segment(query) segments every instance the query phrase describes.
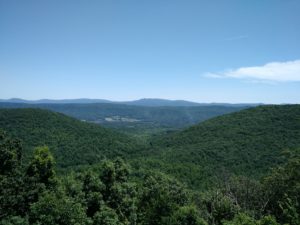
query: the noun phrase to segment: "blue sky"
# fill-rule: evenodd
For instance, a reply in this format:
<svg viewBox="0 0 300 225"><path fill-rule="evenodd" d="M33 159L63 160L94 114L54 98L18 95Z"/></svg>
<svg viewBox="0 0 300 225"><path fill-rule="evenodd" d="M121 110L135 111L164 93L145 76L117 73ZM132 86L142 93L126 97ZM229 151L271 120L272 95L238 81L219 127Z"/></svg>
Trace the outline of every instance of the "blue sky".
<svg viewBox="0 0 300 225"><path fill-rule="evenodd" d="M0 0L0 98L18 97L28 99L50 98L55 99L80 98L99 98L115 100L129 100L141 98L156 98L183 99L201 102L231 102L300 103L300 0L209 0L205 1L175 0L102 0L98 1L70 0L26 0Z"/></svg>

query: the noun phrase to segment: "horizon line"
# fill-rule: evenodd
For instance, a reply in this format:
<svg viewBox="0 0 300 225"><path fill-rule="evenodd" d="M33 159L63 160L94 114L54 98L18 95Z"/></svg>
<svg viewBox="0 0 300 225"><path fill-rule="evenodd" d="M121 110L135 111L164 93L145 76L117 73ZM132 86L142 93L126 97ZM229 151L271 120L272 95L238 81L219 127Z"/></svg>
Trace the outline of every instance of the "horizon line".
<svg viewBox="0 0 300 225"><path fill-rule="evenodd" d="M26 101L30 102L45 101L65 101L80 100L107 101L107 103L122 103L138 101L143 100L155 100L176 101L183 101L191 103L200 104L251 104L259 104L257 105L264 104L278 105L287 104L300 104L300 103L283 102L279 103L269 102L228 102L224 101L220 102L212 101L198 101L182 99L178 99L160 98L139 98L128 100L116 100L101 98L91 98L87 97L73 98L46 98L32 99L28 99L16 97L11 97L13 98L0 98L1 103L2 102L10 102L14 100Z"/></svg>

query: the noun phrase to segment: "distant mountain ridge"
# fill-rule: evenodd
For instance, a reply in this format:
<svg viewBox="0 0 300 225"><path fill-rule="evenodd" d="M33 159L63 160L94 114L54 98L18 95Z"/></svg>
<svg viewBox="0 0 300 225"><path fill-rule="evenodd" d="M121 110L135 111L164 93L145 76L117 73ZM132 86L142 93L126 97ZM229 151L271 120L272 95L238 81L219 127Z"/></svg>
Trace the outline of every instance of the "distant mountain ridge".
<svg viewBox="0 0 300 225"><path fill-rule="evenodd" d="M147 98L143 98L145 99L141 99L132 101L123 102L124 104L142 106L158 106L156 107L165 106L200 106L203 104L194 102L183 100L171 100L163 99Z"/></svg>
<svg viewBox="0 0 300 225"><path fill-rule="evenodd" d="M87 98L71 99L61 99L57 100L51 99L27 100L19 98L13 98L9 99L0 99L0 102L16 103L37 104L81 104L100 103L123 104L127 105L146 106L152 107L173 106L180 106L184 107L197 106L216 105L225 106L252 106L261 105L261 103L239 103L235 104L227 103L201 103L183 100L173 100L153 98L146 98L130 101L113 101L102 99L91 99Z"/></svg>
<svg viewBox="0 0 300 225"><path fill-rule="evenodd" d="M74 99L62 99L58 100L48 99L30 100L27 100L19 98L13 98L9 99L0 99L0 102L17 103L36 104L69 104L69 103L74 104L78 104L101 103L112 103L112 101L101 99L90 99L86 98Z"/></svg>

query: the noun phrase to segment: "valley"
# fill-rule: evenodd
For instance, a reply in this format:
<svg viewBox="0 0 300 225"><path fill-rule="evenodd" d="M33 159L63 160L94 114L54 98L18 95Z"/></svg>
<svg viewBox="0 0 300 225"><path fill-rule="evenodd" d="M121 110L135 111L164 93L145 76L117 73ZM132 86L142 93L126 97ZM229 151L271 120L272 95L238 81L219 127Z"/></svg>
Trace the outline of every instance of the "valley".
<svg viewBox="0 0 300 225"><path fill-rule="evenodd" d="M267 217L269 211L280 221L285 221L281 212L274 211L281 207L275 202L284 201L284 193L289 190L291 198L297 197L298 174L293 173L300 165L300 105L269 105L241 108L216 107L214 106L186 108L174 107L149 107L148 118L152 118L151 124L141 128L136 125L143 122L127 115L145 115L146 109L135 106L105 105L93 104L82 105L70 104L32 105L0 103L1 156L4 161L1 171L0 209L7 213L18 212L19 217L30 205L30 221L44 221L42 215L48 213L52 214L56 211L43 211L50 204L53 210L66 204L70 209L81 201L78 213L61 208L58 213L66 213L70 215L69 224L72 218L85 224L90 220L103 222L102 214L109 210L115 220L125 224L152 220L153 224L169 224L164 218L177 221L176 212L185 217L188 216L199 225L212 224L227 224L224 222L243 219L251 220L247 213L250 209L257 217L275 224L275 217ZM5 192L13 197L17 187L22 187L23 201L3 203L10 200L1 199ZM190 120L184 125L185 117L181 114L183 110L189 110L197 115L197 119ZM105 118L100 122L82 120L89 118L96 118L100 113ZM40 199L36 200L27 188L40 192ZM162 122L165 116L172 117L171 111L176 119L167 121L168 126ZM279 188L275 198L268 185ZM281 186L277 179L286 179L287 188ZM63 188L63 195L59 194L61 200L57 199L58 188ZM127 126L131 123L135 124L131 132ZM153 211L162 208L167 211L161 213ZM102 196L100 201L89 195ZM125 109L122 116L111 116L121 112ZM208 207L216 207L212 213ZM16 187L11 182L20 182ZM18 180L20 172L24 178ZM281 172L290 178L283 178ZM292 178L297 183L289 183ZM226 208L218 210L218 205ZM133 214L140 219L132 219ZM137 207L131 209L130 203ZM20 221L26 222L21 215ZM43 188L39 190L38 182ZM218 214L225 210L226 214ZM125 198L121 193L127 193ZM112 125L102 126L106 123ZM246 199L245 192L249 195Z"/></svg>
<svg viewBox="0 0 300 225"><path fill-rule="evenodd" d="M0 225L300 225L300 28L300 0L227 1L137 0L111 0L105 1L63 0L0 0Z"/></svg>
<svg viewBox="0 0 300 225"><path fill-rule="evenodd" d="M77 103L63 103L55 104L35 103L35 104L7 102L0 102L0 108L36 108L47 109L55 112L59 112L86 122L99 124L105 127L114 128L120 131L129 132L138 136L148 134L154 134L161 131L174 130L190 126L216 116L241 110L250 107L254 106L250 104L233 105L227 104L214 105L216 104L201 105L185 106L178 104L174 106L167 106L171 103L163 105L160 100L150 100L150 105L134 105L134 102L138 102L140 101L135 101L129 105L114 103L93 103L89 104ZM146 104L145 100L141 101Z"/></svg>

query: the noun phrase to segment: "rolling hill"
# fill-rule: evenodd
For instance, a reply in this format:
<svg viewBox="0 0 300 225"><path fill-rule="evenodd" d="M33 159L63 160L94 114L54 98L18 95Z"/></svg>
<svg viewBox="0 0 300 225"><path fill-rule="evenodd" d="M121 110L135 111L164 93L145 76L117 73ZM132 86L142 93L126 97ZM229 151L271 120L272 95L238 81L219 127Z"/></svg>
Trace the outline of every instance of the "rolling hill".
<svg viewBox="0 0 300 225"><path fill-rule="evenodd" d="M40 109L0 109L0 127L14 137L18 137L24 142L25 156L29 156L34 146L48 145L53 152L60 167L90 164L95 163L104 158L113 158L117 156L121 156L128 159L136 170L150 170L155 169L174 176L194 188L209 187L213 184L233 174L257 178L265 175L270 168L284 162L281 156L282 150L300 147L300 105L280 105L276 106L260 106L216 117L205 121L199 124L180 131L164 135L156 135L148 142L140 142L128 136L97 125L76 120L63 114Z"/></svg>
<svg viewBox="0 0 300 225"><path fill-rule="evenodd" d="M224 179L231 174L242 175L253 177L259 177L264 174L272 167L279 164L282 160L281 154L283 150L300 147L300 105L280 105L275 106L260 106L221 116L208 120L184 130L153 139L150 147L153 151L149 151L150 156L141 160L137 160L134 164L145 168L150 167L155 167L160 170L174 175L195 187L206 186L206 182L212 182Z"/></svg>
<svg viewBox="0 0 300 225"><path fill-rule="evenodd" d="M131 138L123 134L118 133L94 124L86 123L64 115L63 114L40 109L0 109L0 128L13 137L21 139L24 149L25 160L31 155L34 147L46 145L49 146L57 161L58 166L63 167L95 163L104 158L112 158L118 156L127 157L137 149L138 144Z"/></svg>

